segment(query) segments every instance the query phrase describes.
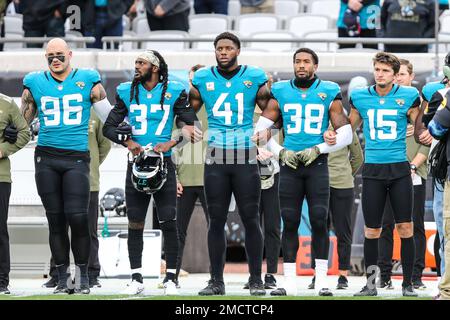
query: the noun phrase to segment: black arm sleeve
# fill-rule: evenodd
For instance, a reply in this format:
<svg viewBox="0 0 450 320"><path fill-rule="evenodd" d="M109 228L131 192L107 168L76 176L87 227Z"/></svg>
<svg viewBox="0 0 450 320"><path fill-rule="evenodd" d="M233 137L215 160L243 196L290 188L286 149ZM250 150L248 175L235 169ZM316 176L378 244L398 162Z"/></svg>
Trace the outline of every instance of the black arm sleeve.
<svg viewBox="0 0 450 320"><path fill-rule="evenodd" d="M439 92L435 92L430 100L429 104L428 102L428 106L424 111L424 113L422 117L422 120L425 126L427 127L429 123L434 116L437 110L443 101L443 97L442 96Z"/></svg>
<svg viewBox="0 0 450 320"><path fill-rule="evenodd" d="M182 91L182 92L176 101L174 105L174 111L176 118L176 124L178 128L180 128L185 125L194 125L194 124L198 119L194 110L189 104L188 101L188 97L185 91Z"/></svg>
<svg viewBox="0 0 450 320"><path fill-rule="evenodd" d="M126 146L123 142L119 141L117 135L115 131L118 126L125 118L128 114L128 110L125 104L122 99L118 96L116 96L116 103L114 107L110 112L104 124L103 129L103 135L113 142Z"/></svg>

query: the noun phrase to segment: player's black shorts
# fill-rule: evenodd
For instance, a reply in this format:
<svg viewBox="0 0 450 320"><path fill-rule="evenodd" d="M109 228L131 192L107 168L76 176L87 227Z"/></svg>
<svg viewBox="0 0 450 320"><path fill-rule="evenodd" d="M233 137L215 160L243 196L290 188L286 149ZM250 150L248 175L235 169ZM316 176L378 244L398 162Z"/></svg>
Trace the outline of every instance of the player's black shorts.
<svg viewBox="0 0 450 320"><path fill-rule="evenodd" d="M164 160L166 162L168 169L167 179L162 188L153 194L159 222L164 222L174 220L176 219L176 183L175 168L173 163L169 157L165 157ZM146 216L151 197L151 195L136 190L131 181L132 163L129 163L127 168L125 189L127 210L128 220L134 222L141 222L145 221Z"/></svg>
<svg viewBox="0 0 450 320"><path fill-rule="evenodd" d="M204 179L204 184L205 192L209 214L212 219L226 220L232 192L234 194L240 215L247 218L253 218L259 216L260 186L260 176L256 158L256 149L227 150L223 149L209 147L207 153L205 162Z"/></svg>
<svg viewBox="0 0 450 320"><path fill-rule="evenodd" d="M301 206L306 196L307 200L311 219L311 214L314 214L317 208L323 208L322 212L328 212L329 202L329 175L327 161L327 155L320 155L312 164L307 167L301 165L295 170L280 163L280 180L279 187L280 207L282 216L286 219L286 214L291 216L294 212L296 216L301 217ZM326 220L326 215L320 218Z"/></svg>
<svg viewBox="0 0 450 320"><path fill-rule="evenodd" d="M90 159L88 153L80 154L69 156L57 156L49 154L38 147L35 152L35 177L37 190L45 209L48 214L62 213L69 214L88 213L90 190L89 176L90 168Z"/></svg>
<svg viewBox="0 0 450 320"><path fill-rule="evenodd" d="M410 174L410 169L409 162L400 162L402 163L382 164L364 164L363 171L362 207L366 226L370 228L381 228L384 209L387 197L389 197L391 203L395 221L397 223L412 222L413 198L413 186Z"/></svg>

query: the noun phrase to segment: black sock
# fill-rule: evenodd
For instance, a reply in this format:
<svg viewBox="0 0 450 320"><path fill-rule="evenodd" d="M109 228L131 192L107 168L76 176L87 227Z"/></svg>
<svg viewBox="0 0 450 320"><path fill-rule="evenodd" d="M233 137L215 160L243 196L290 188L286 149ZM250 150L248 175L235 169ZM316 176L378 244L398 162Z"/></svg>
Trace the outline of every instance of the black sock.
<svg viewBox="0 0 450 320"><path fill-rule="evenodd" d="M76 264L77 268L79 268L80 274L81 275L86 275L87 277L88 273L88 265L86 264Z"/></svg>
<svg viewBox="0 0 450 320"><path fill-rule="evenodd" d="M131 269L137 269L142 267L142 262L143 240L143 235L144 229L128 229L128 248L130 264Z"/></svg>
<svg viewBox="0 0 450 320"><path fill-rule="evenodd" d="M375 285L376 279L375 279L377 268L378 268L377 264L378 256L378 238L376 239L371 239L365 238L364 245L364 256L366 272L366 276L368 280L368 285L369 283L375 287Z"/></svg>
<svg viewBox="0 0 450 320"><path fill-rule="evenodd" d="M413 269L415 258L415 242L413 237L408 238L401 238L401 257L403 272L403 280L402 287L407 287L405 286L411 285L411 281Z"/></svg>
<svg viewBox="0 0 450 320"><path fill-rule="evenodd" d="M141 273L133 273L132 276L132 280L134 280L140 283L143 283L143 277Z"/></svg>
<svg viewBox="0 0 450 320"><path fill-rule="evenodd" d="M175 220L168 221L162 222L161 221L160 226L163 234L164 248L165 255L166 261L166 268L175 270L177 265L178 247L178 240L177 229Z"/></svg>
<svg viewBox="0 0 450 320"><path fill-rule="evenodd" d="M167 280L170 280L174 281L176 277L175 278L175 274L170 272L166 272L166 276Z"/></svg>

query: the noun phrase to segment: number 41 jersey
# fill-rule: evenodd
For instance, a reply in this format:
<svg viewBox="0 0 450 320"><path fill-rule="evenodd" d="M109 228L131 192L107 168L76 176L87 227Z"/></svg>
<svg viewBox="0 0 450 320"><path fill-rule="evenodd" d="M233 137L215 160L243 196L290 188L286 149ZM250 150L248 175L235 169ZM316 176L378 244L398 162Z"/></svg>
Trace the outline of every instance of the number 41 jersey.
<svg viewBox="0 0 450 320"><path fill-rule="evenodd" d="M64 81L59 81L53 78L49 71L41 72L33 72L26 75L23 81L24 87L28 89L31 93L37 106L38 116L40 124L40 128L38 138L38 146L49 147L84 152L88 151L88 130L90 114L91 102L90 94L92 89L96 84L101 82L100 75L96 70L90 69L73 69Z"/></svg>
<svg viewBox="0 0 450 320"><path fill-rule="evenodd" d="M306 90L302 90L294 85L294 80L277 82L272 85L272 95L278 102L283 120L283 125L285 137L284 144L284 148L296 151L300 151L318 144L324 142L323 133L328 129L329 117L329 109L333 101L337 99L341 99L341 95L339 86L333 82L316 79L314 83Z"/></svg>
<svg viewBox="0 0 450 320"><path fill-rule="evenodd" d="M253 134L253 118L257 93L260 87L267 82L267 77L262 69L255 67L243 65L240 69L237 74L230 79L225 78L217 71L217 67L212 67L199 69L194 75L192 83L200 93L205 106L208 118L208 144L211 146L224 149L247 149L255 145L250 141Z"/></svg>
<svg viewBox="0 0 450 320"><path fill-rule="evenodd" d="M353 89L350 98L350 103L359 113L363 121L363 131L365 139L365 163L379 164L388 163L395 163L407 161L406 146L407 114L409 109L420 105L420 101L419 92L414 87L400 86L395 83L390 92L385 96L379 96L374 86Z"/></svg>

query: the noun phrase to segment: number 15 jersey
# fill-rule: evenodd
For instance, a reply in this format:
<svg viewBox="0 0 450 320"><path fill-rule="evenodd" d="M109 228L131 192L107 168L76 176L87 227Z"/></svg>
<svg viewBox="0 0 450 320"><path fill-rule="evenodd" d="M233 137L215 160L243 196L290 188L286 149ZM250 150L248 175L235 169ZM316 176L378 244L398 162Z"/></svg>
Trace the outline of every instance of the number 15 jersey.
<svg viewBox="0 0 450 320"><path fill-rule="evenodd" d="M379 96L374 86L354 89L350 97L350 103L359 113L363 121L363 131L365 139L365 163L379 164L388 163L395 163L407 161L406 146L407 114L409 109L420 105L420 99L418 90L413 87L401 86L394 84L390 92L385 96Z"/></svg>

